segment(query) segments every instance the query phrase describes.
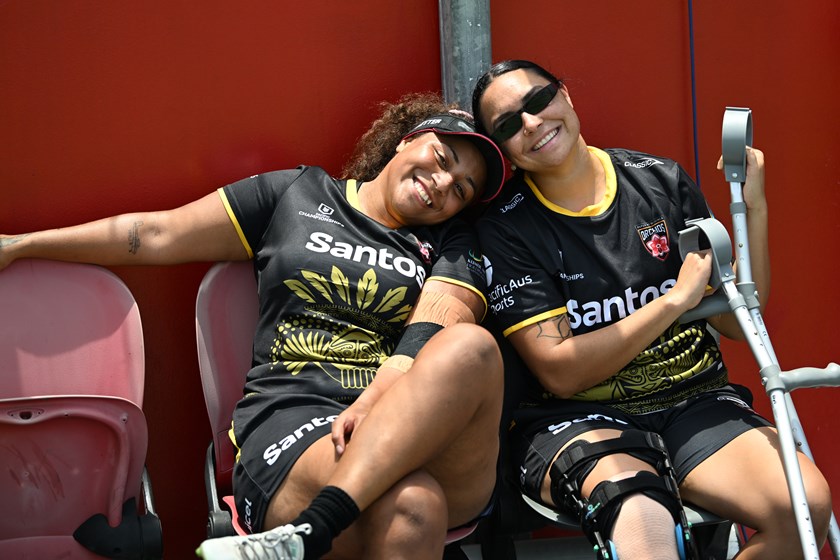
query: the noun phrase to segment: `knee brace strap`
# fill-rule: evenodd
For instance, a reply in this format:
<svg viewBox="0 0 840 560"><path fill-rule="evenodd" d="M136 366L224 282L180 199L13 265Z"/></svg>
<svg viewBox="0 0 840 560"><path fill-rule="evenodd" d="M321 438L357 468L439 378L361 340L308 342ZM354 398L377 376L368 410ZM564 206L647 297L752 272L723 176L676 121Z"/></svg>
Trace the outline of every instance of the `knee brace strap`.
<svg viewBox="0 0 840 560"><path fill-rule="evenodd" d="M550 492L554 502L580 515L582 528L591 542L604 551L624 497L636 493L642 493L664 506L674 519L678 534L682 536L682 545L688 552L688 557L693 557L694 548L690 531L680 499L675 475L664 441L659 434L637 430L626 430L620 437L595 443L579 440L568 446L551 466L549 473L551 481ZM596 486L587 501L579 492L583 482L600 458L615 453L627 453L655 467L660 477L644 470L629 478L617 481L605 481Z"/></svg>
<svg viewBox="0 0 840 560"><path fill-rule="evenodd" d="M596 531L608 539L620 511L622 502L627 496L640 493L664 506L668 511L676 524L681 523L682 511L682 505L677 494L673 492L668 478L661 478L648 471L640 471L631 477L615 481L603 481L596 486L589 497L586 511L582 512L581 519L582 528L586 534Z"/></svg>
<svg viewBox="0 0 840 560"><path fill-rule="evenodd" d="M581 439L574 442L561 452L557 459L551 466L549 473L551 481L550 493L556 505L562 505L578 513L584 505L580 497L580 489L584 480L602 457L617 453L627 453L654 466L661 475L670 472L670 463L664 442L659 434L637 430L623 431L620 437L593 443Z"/></svg>

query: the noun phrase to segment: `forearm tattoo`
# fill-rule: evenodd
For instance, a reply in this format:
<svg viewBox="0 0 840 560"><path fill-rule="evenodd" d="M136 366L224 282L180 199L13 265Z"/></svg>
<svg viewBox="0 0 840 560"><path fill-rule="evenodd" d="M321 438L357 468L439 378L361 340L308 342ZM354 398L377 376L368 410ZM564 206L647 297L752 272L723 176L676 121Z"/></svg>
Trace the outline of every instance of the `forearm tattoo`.
<svg viewBox="0 0 840 560"><path fill-rule="evenodd" d="M133 254L137 254L141 244L140 240L139 229L144 223L141 221L135 221L130 229L128 233L129 252Z"/></svg>
<svg viewBox="0 0 840 560"><path fill-rule="evenodd" d="M537 324L538 328L537 334L537 338L553 338L562 341L566 340L572 337L572 332L567 313L541 322Z"/></svg>
<svg viewBox="0 0 840 560"><path fill-rule="evenodd" d="M25 238L32 234L22 234L20 235L0 238L0 248L2 248L13 245L21 241Z"/></svg>

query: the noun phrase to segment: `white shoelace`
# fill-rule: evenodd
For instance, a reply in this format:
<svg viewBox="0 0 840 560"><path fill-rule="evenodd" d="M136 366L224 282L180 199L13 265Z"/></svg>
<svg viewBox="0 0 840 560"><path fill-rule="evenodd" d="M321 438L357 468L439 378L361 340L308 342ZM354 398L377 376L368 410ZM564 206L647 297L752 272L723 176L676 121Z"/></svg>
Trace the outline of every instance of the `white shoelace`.
<svg viewBox="0 0 840 560"><path fill-rule="evenodd" d="M243 556L247 560L286 560L290 558L288 549L284 543L297 533L311 534L312 528L310 524L302 524L296 527L292 525L287 525L259 534L253 535L239 543Z"/></svg>

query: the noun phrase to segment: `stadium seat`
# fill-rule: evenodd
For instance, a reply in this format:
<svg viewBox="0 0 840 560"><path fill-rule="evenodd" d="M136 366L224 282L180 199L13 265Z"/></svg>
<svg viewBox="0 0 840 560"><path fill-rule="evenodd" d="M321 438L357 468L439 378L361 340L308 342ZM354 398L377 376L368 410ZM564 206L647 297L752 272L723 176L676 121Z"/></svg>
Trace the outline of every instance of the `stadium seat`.
<svg viewBox="0 0 840 560"><path fill-rule="evenodd" d="M0 272L0 443L0 497L0 559L90 559L113 558L154 559L162 557L162 534L144 464L147 450L147 426L142 410L145 367L142 328L136 302L123 282L111 272L98 266L26 259L15 262Z"/></svg>

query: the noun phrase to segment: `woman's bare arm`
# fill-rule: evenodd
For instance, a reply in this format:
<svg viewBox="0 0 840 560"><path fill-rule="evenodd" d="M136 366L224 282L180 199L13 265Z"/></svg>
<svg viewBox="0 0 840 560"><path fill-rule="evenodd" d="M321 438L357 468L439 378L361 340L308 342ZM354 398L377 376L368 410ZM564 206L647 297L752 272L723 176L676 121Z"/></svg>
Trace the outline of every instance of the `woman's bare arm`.
<svg viewBox="0 0 840 560"><path fill-rule="evenodd" d="M104 265L163 265L199 261L246 260L248 256L218 194L214 192L196 201L172 210L123 214L79 225L16 235L0 235L0 270L18 258L37 258Z"/></svg>

